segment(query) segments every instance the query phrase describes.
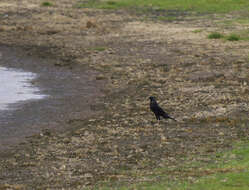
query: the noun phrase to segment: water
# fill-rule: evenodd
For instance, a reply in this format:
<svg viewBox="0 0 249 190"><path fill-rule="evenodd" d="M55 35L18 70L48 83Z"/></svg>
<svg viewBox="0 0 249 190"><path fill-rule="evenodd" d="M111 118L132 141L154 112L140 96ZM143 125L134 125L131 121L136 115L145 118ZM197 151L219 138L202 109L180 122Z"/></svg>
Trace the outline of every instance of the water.
<svg viewBox="0 0 249 190"><path fill-rule="evenodd" d="M14 104L22 101L33 100L37 100L42 99L46 97L46 95L40 94L40 90L36 87L31 84L31 81L36 78L36 74L30 72L26 72L19 70L13 69L9 69L4 67L0 67L0 110L14 109L15 108Z"/></svg>

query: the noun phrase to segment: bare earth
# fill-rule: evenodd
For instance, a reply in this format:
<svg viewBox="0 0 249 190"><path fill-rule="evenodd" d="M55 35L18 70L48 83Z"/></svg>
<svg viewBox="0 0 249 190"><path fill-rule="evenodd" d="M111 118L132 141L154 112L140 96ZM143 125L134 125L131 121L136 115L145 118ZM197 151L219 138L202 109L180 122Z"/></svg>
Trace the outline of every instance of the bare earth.
<svg viewBox="0 0 249 190"><path fill-rule="evenodd" d="M81 189L110 181L117 184L159 180L160 175L166 174L170 179L196 177L208 174L213 172L189 167L188 169L179 171L182 164L186 165L193 160L198 160L204 163L216 162L212 157L206 157L230 147L235 140L248 139L249 133L248 115L249 111L249 54L248 41L229 42L221 39L215 40L206 39L211 31L220 30L226 34L249 26L243 25L236 25L228 27L222 27L217 24L221 19L214 16L210 19L204 16L193 18L187 17L174 22L165 22L151 19L147 19L124 10L114 11L107 11L82 8L76 8L72 0L54 0L52 7L41 7L42 0L0 0L0 34L1 44L25 49L31 54L45 58L53 58L53 64L70 69L74 68L79 64L101 73L95 77L97 81L102 80L106 83L104 91L105 95L100 104L97 104L91 109L102 112L87 119L73 119L65 120L65 125L70 124L71 131L57 133L48 131L35 135L20 145L14 150L1 155L0 166L0 189ZM150 94L156 96L161 106L180 122L175 123L171 121L162 121L159 125L148 108ZM168 168L154 175L150 176L155 168ZM226 15L224 19L228 19L232 16Z"/></svg>

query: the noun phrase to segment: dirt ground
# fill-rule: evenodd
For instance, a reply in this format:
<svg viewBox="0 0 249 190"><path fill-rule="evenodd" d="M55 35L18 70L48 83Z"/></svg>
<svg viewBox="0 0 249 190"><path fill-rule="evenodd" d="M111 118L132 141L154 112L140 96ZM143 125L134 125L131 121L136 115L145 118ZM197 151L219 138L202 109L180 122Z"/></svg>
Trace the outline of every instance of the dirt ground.
<svg viewBox="0 0 249 190"><path fill-rule="evenodd" d="M166 22L153 19L153 13L144 16L123 10L99 10L83 8L78 8L69 0L53 0L53 6L49 7L40 6L43 1L37 0L25 0L21 1L3 0L0 3L0 34L1 44L16 47L22 48L29 53L44 58L48 57L56 60L53 64L70 69L80 65L99 72L96 81L105 81L105 97L101 99L101 103L94 105L91 109L102 112L87 119L70 119L64 122L70 125L71 130L61 133L46 131L28 138L27 142L20 145L14 150L1 155L0 168L0 189L81 189L106 182L111 182L117 184L150 181L156 181L160 175L167 175L170 179L192 177L204 175L208 172L189 167L186 171L178 169L195 159L205 164L216 161L210 155L231 147L232 143L241 139L248 139L249 133L248 117L249 107L249 62L248 58L249 52L248 41L229 42L221 39L215 40L207 39L207 35L212 31L221 30L226 34L248 26L239 24L227 27L222 27L218 24L221 18L216 16L186 17L172 22ZM168 121L161 121L158 125L148 106L150 95L156 96L159 102L178 122ZM163 172L159 174L153 171L157 168L164 168ZM223 19L230 19L232 15L225 15Z"/></svg>

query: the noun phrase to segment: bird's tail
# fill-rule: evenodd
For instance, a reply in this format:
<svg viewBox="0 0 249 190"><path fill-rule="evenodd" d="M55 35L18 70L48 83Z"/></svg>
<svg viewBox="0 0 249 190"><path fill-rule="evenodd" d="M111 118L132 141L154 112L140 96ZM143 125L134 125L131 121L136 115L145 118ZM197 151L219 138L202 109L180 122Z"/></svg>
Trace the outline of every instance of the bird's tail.
<svg viewBox="0 0 249 190"><path fill-rule="evenodd" d="M177 122L177 120L171 117L166 113L165 112L162 116L163 118L168 119L175 120L173 121Z"/></svg>
<svg viewBox="0 0 249 190"><path fill-rule="evenodd" d="M171 119L175 121L176 123L177 121L177 120L169 116L169 119Z"/></svg>

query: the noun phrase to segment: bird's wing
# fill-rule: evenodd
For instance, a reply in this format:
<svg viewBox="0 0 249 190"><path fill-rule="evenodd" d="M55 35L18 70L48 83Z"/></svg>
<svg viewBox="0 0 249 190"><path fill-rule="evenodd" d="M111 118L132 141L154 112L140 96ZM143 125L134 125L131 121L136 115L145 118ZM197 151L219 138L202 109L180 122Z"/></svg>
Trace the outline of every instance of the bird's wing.
<svg viewBox="0 0 249 190"><path fill-rule="evenodd" d="M167 114L159 105L158 107L157 110L158 108L158 113L161 115L166 115L164 114L168 115Z"/></svg>

